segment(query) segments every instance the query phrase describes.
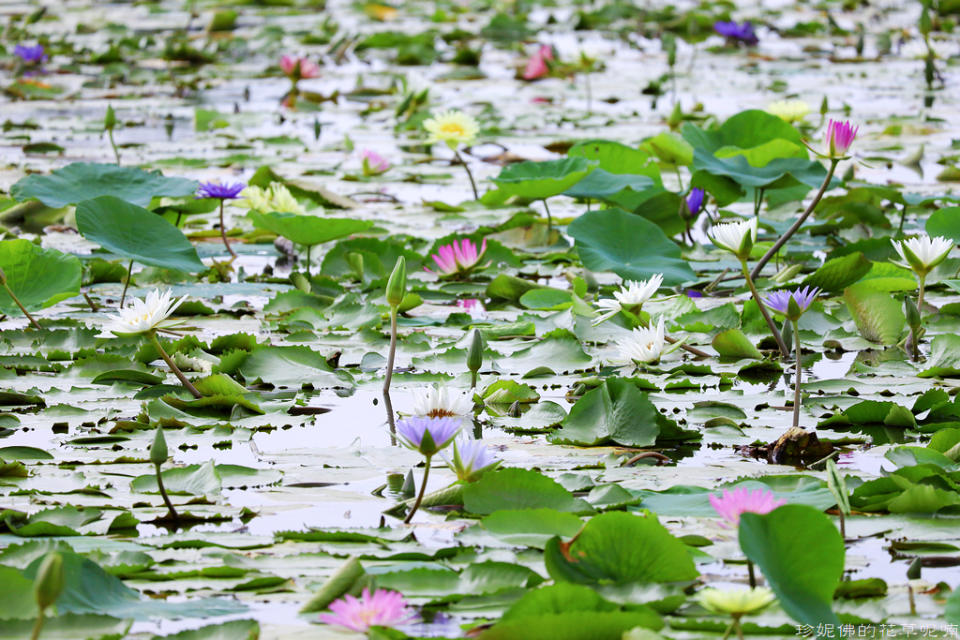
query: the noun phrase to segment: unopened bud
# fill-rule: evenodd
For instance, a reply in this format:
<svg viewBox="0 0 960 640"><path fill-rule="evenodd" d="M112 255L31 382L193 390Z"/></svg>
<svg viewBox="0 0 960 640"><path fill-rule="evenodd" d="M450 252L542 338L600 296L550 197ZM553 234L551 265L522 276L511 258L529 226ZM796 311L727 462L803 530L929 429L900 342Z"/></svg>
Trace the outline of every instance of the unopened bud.
<svg viewBox="0 0 960 640"><path fill-rule="evenodd" d="M473 373L477 373L481 368L483 360L483 339L480 331L475 329L472 338L467 357L467 368Z"/></svg>
<svg viewBox="0 0 960 640"><path fill-rule="evenodd" d="M104 121L104 130L113 130L115 127L117 122L115 112L111 105L108 105L106 111Z"/></svg>
<svg viewBox="0 0 960 640"><path fill-rule="evenodd" d="M403 300L406 290L406 273L405 258L401 255L397 261L387 283L386 292L386 298L389 305L395 309L399 307Z"/></svg>
<svg viewBox="0 0 960 640"><path fill-rule="evenodd" d="M156 467L161 465L168 459L168 449L162 426L158 426L155 432L155 436L150 451L150 460Z"/></svg>
<svg viewBox="0 0 960 640"><path fill-rule="evenodd" d="M34 584L34 592L38 607L41 613L56 602L64 588L64 579L63 556L57 552L51 552L46 555L39 566Z"/></svg>

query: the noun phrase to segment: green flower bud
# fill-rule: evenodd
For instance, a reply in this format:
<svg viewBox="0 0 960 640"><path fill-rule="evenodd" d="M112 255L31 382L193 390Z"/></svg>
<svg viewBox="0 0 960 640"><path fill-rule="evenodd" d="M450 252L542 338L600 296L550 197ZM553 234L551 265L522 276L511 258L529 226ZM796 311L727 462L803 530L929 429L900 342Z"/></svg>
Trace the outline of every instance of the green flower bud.
<svg viewBox="0 0 960 640"><path fill-rule="evenodd" d="M168 449L162 426L158 426L155 432L155 436L150 451L150 460L154 465L159 466L167 460L168 456Z"/></svg>
<svg viewBox="0 0 960 640"><path fill-rule="evenodd" d="M386 289L386 298L389 305L396 310L402 302L406 291L406 273L405 258L401 255L396 263L388 281Z"/></svg>
<svg viewBox="0 0 960 640"><path fill-rule="evenodd" d="M105 115L104 122L104 130L107 131L113 130L115 128L117 121L116 117L115 112L111 105L108 105Z"/></svg>
<svg viewBox="0 0 960 640"><path fill-rule="evenodd" d="M480 331L475 329L473 334L471 343L467 357L467 366L470 371L474 373L478 372L482 365L483 359L483 340Z"/></svg>
<svg viewBox="0 0 960 640"><path fill-rule="evenodd" d="M43 559L38 570L34 584L34 591L36 600L41 613L54 604L64 589L64 577L63 558L59 552L50 552Z"/></svg>
<svg viewBox="0 0 960 640"><path fill-rule="evenodd" d="M358 252L348 252L345 257L348 264L357 276L362 280L364 275L364 258L362 254Z"/></svg>
<svg viewBox="0 0 960 640"><path fill-rule="evenodd" d="M907 296L904 299L904 311L908 326L915 332L921 325L921 317L918 309L915 303L911 297Z"/></svg>

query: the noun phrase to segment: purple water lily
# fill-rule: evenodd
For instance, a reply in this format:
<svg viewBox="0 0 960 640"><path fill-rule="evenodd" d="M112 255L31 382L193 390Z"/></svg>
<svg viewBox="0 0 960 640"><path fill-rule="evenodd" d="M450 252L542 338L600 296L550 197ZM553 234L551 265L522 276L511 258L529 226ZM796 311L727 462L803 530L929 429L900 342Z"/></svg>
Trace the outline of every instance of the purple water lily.
<svg viewBox="0 0 960 640"><path fill-rule="evenodd" d="M223 183L213 181L200 184L197 193L197 198L210 198L223 200L230 199L236 199L247 186L243 183Z"/></svg>
<svg viewBox="0 0 960 640"><path fill-rule="evenodd" d="M749 46L754 46L759 42L751 22L747 21L741 24L734 21L719 21L714 24L714 29L717 33L734 42L741 42Z"/></svg>
<svg viewBox="0 0 960 640"><path fill-rule="evenodd" d="M462 420L458 417L422 417L418 416L397 421L397 433L408 447L421 453L426 456L431 456L451 443L461 428Z"/></svg>
<svg viewBox="0 0 960 640"><path fill-rule="evenodd" d="M47 60L47 56L42 45L38 44L36 45L16 45L13 53L21 59L25 64L39 64Z"/></svg>
<svg viewBox="0 0 960 640"><path fill-rule="evenodd" d="M812 288L808 286L795 291L783 290L779 290L771 294L764 299L764 304L771 309L786 316L792 320L795 320L807 310L819 293L820 289L816 287ZM791 300L796 304L796 309L791 309Z"/></svg>
<svg viewBox="0 0 960 640"><path fill-rule="evenodd" d="M686 199L686 206L691 216L694 217L698 214L703 206L705 198L705 191L700 188L692 188Z"/></svg>

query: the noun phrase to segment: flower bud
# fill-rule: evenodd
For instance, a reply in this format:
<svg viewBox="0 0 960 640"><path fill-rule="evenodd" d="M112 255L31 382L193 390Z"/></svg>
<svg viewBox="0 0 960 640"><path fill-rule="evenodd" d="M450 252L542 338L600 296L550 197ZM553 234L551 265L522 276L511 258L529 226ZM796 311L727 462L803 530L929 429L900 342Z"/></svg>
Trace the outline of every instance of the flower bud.
<svg viewBox="0 0 960 640"><path fill-rule="evenodd" d="M104 130L107 131L113 130L115 128L117 121L116 117L115 112L111 105L108 105L106 111L104 121Z"/></svg>
<svg viewBox="0 0 960 640"><path fill-rule="evenodd" d="M477 373L482 366L483 358L483 341L482 336L479 330L475 329L472 338L467 357L467 368L473 373Z"/></svg>
<svg viewBox="0 0 960 640"><path fill-rule="evenodd" d="M362 280L365 272L364 267L364 258L361 252L348 252L345 257L348 264L357 276Z"/></svg>
<svg viewBox="0 0 960 640"><path fill-rule="evenodd" d="M915 303L911 297L907 296L904 299L904 311L908 326L915 332L921 325L921 316Z"/></svg>
<svg viewBox="0 0 960 640"><path fill-rule="evenodd" d="M63 556L57 552L50 552L43 559L38 569L34 584L34 593L41 615L49 607L54 604L64 589L64 579Z"/></svg>
<svg viewBox="0 0 960 640"><path fill-rule="evenodd" d="M162 426L158 426L156 430L154 439L150 449L150 460L155 466L159 466L167 460L168 456L168 449Z"/></svg>
<svg viewBox="0 0 960 640"><path fill-rule="evenodd" d="M398 308L403 300L406 290L406 273L405 258L401 255L397 261L387 283L386 292L386 298L389 305L394 309Z"/></svg>

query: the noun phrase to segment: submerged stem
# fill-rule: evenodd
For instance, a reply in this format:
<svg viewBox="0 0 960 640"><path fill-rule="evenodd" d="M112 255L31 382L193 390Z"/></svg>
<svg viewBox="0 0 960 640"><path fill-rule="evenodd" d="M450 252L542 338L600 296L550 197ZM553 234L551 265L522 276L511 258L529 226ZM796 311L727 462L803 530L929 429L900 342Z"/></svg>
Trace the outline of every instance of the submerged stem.
<svg viewBox="0 0 960 640"><path fill-rule="evenodd" d="M796 361L794 385L793 428L799 427L799 422L801 398L802 361L801 351L802 349L797 320L792 322L795 341L795 349Z"/></svg>
<svg viewBox="0 0 960 640"><path fill-rule="evenodd" d="M410 523L414 515L418 509L424 497L430 470L432 456L426 456L425 465L425 471L419 493L414 504L403 522L406 524Z"/></svg>
<svg viewBox="0 0 960 640"><path fill-rule="evenodd" d="M751 274L754 278L758 277L763 268L771 258L779 252L779 251L796 232L813 212L829 185L831 181L839 161L838 159L831 159L829 168L825 179L819 190L811 202L806 209L796 221L774 244L763 256L755 266Z"/></svg>
<svg viewBox="0 0 960 640"><path fill-rule="evenodd" d="M197 399L204 397L189 380L184 375L163 348L157 336L155 331L151 331L149 336L155 347L158 351L161 357L176 376L183 386Z"/></svg>
<svg viewBox="0 0 960 640"><path fill-rule="evenodd" d="M752 560L748 559L747 560L748 573L749 579L749 583L751 588L756 588L757 585L755 573L755 568Z"/></svg>
<svg viewBox="0 0 960 640"><path fill-rule="evenodd" d="M155 465L157 482L158 488L165 505L168 509L168 515L170 519L178 521L179 517L172 503L169 498L162 480L161 464Z"/></svg>
<svg viewBox="0 0 960 640"><path fill-rule="evenodd" d="M470 169L468 165L462 158L458 150L454 149L454 153L456 158L464 167L466 172L472 189L474 200L478 200L479 198L478 192L474 178Z"/></svg>
<svg viewBox="0 0 960 640"><path fill-rule="evenodd" d="M781 351L782 357L789 358L789 350L784 342L779 330L774 323L761 299L753 281L745 260L741 261L742 269L746 282L759 309Z"/></svg>

